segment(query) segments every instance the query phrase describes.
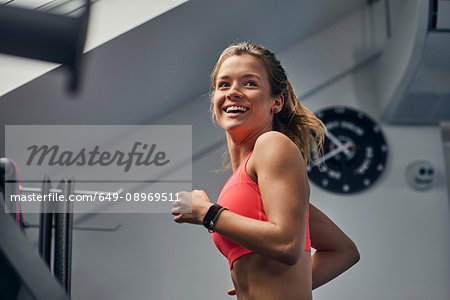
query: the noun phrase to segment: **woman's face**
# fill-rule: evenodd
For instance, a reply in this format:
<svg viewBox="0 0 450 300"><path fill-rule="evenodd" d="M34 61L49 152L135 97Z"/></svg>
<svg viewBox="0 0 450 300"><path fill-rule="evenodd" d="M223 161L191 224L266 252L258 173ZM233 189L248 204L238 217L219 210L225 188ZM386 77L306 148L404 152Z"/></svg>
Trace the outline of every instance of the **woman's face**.
<svg viewBox="0 0 450 300"><path fill-rule="evenodd" d="M282 104L282 97L272 97L267 72L264 66L260 60L252 55L245 54L228 57L221 65L217 74L213 99L215 116L220 127L230 134L235 134L251 135L267 131L272 130L273 110L275 108L281 109Z"/></svg>

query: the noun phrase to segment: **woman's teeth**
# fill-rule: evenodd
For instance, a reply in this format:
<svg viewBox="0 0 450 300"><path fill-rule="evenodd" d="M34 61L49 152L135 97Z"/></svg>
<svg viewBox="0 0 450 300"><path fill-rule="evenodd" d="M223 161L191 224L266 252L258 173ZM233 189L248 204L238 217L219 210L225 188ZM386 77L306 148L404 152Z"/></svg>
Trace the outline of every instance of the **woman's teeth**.
<svg viewBox="0 0 450 300"><path fill-rule="evenodd" d="M230 113L245 112L249 110L249 109L244 107L238 106L230 106L225 109L225 112Z"/></svg>

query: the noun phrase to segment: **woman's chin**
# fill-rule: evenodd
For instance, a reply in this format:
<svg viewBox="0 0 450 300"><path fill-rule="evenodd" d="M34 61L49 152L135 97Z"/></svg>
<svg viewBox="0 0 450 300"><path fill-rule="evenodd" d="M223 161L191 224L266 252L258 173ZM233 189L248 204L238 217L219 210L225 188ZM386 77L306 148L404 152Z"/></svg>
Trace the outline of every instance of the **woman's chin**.
<svg viewBox="0 0 450 300"><path fill-rule="evenodd" d="M232 131L243 127L244 123L244 122L236 120L226 120L224 121L219 123L219 126L224 130L228 132L228 131Z"/></svg>

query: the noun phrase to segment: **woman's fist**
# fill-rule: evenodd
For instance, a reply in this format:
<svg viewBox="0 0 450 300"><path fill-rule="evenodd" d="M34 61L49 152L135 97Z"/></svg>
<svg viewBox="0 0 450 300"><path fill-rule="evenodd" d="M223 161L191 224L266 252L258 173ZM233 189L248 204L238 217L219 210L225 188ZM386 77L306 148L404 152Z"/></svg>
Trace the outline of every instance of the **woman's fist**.
<svg viewBox="0 0 450 300"><path fill-rule="evenodd" d="M177 193L177 201L174 201L173 206L171 213L175 216L174 221L178 223L183 223L185 222L193 224L202 224L204 216L205 216L209 208L212 204L205 192L202 190L193 190L192 192L188 192L182 191Z"/></svg>

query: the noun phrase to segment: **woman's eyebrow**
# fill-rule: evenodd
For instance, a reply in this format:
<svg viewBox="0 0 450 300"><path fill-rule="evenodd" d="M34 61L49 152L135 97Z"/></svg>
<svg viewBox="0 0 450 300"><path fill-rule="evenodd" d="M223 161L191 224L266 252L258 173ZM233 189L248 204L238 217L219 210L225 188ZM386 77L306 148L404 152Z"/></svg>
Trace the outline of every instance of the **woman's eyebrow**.
<svg viewBox="0 0 450 300"><path fill-rule="evenodd" d="M248 74L242 75L241 78L254 78L261 79L261 77L255 74L250 73ZM223 75L218 78L218 80L223 80L230 79L230 76L228 75Z"/></svg>
<svg viewBox="0 0 450 300"><path fill-rule="evenodd" d="M243 78L254 78L261 79L258 75L254 74L246 74L241 77Z"/></svg>

